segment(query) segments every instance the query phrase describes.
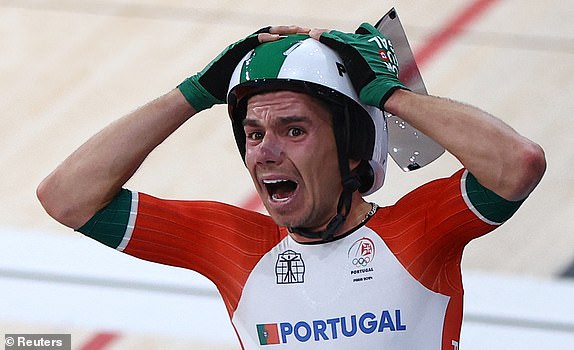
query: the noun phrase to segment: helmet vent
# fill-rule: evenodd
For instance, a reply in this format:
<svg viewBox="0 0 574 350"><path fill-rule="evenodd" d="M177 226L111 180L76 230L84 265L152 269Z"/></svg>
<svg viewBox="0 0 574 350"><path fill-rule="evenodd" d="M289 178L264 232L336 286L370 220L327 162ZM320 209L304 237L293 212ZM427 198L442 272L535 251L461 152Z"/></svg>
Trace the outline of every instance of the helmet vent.
<svg viewBox="0 0 574 350"><path fill-rule="evenodd" d="M286 56L287 56L302 44L302 42L300 41L293 44L293 45L283 52L283 55Z"/></svg>

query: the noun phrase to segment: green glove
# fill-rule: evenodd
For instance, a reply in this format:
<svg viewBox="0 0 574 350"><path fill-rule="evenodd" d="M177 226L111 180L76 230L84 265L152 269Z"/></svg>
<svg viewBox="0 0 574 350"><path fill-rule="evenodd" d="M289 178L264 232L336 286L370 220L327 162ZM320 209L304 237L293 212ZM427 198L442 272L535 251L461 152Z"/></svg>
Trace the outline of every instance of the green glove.
<svg viewBox="0 0 574 350"><path fill-rule="evenodd" d="M320 41L334 50L340 55L355 89L359 95L360 100L365 104L377 107L383 110L384 104L394 91L398 89L407 89L398 78L398 62L391 41L383 36L375 27L367 23L362 23L354 34L345 33L333 30L320 36Z"/></svg>
<svg viewBox="0 0 574 350"><path fill-rule="evenodd" d="M270 26L261 29L247 37L229 46L222 52L201 71L194 75L184 80L181 84L177 86L186 99L197 112L211 107L216 104L221 104L225 103L229 83L232 75L237 65L246 54L260 44L258 37L258 33L269 33Z"/></svg>

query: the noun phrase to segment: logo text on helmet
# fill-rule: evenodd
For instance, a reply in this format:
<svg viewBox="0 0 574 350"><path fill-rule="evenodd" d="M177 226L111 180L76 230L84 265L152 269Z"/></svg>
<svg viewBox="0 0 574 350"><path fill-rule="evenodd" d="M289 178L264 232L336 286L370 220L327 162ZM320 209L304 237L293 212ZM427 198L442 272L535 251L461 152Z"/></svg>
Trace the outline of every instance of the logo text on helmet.
<svg viewBox="0 0 574 350"><path fill-rule="evenodd" d="M337 70L338 70L338 74L342 77L345 76L342 74L347 73L345 66L341 63L340 62L336 62Z"/></svg>

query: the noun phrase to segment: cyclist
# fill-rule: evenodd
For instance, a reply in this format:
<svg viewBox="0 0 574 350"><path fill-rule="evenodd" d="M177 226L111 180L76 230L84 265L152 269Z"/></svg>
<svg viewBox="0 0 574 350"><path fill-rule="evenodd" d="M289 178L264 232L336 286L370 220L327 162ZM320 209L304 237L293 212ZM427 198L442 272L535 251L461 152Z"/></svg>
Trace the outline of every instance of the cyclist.
<svg viewBox="0 0 574 350"><path fill-rule="evenodd" d="M400 83L391 43L373 27L363 23L355 33L291 27L267 27L228 47L203 70L187 79L175 89L113 123L87 141L41 183L36 193L48 213L60 222L111 247L142 259L196 270L214 282L222 296L243 348L250 349L281 343L285 348L346 349L357 344L368 348L451 349L458 346L462 316L462 286L460 264L464 246L474 238L490 232L512 216L540 180L546 167L543 149L496 118L476 108L447 99L413 93ZM193 115L216 104L227 103L239 152L269 216L218 202L168 200L122 188L150 152ZM380 207L363 199L383 186L386 170L388 139L384 113L395 114L442 145L464 166L450 177L434 180L405 195L394 206Z"/></svg>

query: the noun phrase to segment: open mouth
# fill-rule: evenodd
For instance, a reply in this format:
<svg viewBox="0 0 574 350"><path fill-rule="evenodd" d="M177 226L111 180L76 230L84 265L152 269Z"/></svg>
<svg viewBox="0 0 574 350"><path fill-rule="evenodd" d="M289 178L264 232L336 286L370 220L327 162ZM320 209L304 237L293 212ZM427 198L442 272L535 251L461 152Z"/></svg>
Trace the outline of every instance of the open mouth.
<svg viewBox="0 0 574 350"><path fill-rule="evenodd" d="M272 201L285 201L289 199L293 194L297 188L298 184L294 181L288 180L264 180L263 182Z"/></svg>

